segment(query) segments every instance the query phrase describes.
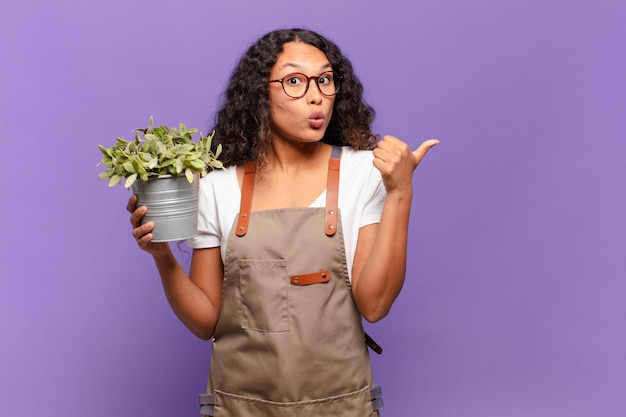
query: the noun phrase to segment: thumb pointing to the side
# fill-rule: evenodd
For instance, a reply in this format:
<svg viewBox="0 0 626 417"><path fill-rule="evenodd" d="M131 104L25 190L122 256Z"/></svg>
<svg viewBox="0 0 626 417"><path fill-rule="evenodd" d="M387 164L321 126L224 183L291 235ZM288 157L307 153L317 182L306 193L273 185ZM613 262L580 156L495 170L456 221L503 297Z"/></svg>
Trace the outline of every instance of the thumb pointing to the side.
<svg viewBox="0 0 626 417"><path fill-rule="evenodd" d="M423 158L430 149L441 142L437 139L428 139L421 144L413 153L415 160L415 166L417 167Z"/></svg>

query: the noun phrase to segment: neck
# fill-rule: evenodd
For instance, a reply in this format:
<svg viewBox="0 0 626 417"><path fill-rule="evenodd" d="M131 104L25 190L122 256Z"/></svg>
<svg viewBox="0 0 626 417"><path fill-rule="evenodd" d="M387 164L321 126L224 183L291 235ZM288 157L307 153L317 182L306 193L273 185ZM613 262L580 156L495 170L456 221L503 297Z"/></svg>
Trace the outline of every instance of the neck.
<svg viewBox="0 0 626 417"><path fill-rule="evenodd" d="M264 171L269 172L296 173L302 169L310 169L317 166L321 163L325 165L330 157L331 146L322 142L306 143L299 143L297 144L274 141L268 160L267 166Z"/></svg>

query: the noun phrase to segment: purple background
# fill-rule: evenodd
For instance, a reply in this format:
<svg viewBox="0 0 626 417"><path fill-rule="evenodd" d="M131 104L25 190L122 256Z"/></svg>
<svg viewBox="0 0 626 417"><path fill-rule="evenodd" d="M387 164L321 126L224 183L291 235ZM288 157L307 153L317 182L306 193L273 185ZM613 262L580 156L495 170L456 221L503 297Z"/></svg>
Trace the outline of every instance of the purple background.
<svg viewBox="0 0 626 417"><path fill-rule="evenodd" d="M415 147L424 139L437 136L442 142L416 171L407 284L388 318L366 328L385 349L383 356L373 356L376 379L385 389L383 416L454 417L579 417L622 417L626 415L626 231L625 216L626 4L622 0L576 1L433 0L368 2L363 0L302 2L97 0L73 1L24 0L0 5L0 164L4 179L0 209L0 416L197 416L196 395L205 388L210 345L193 337L176 319L167 304L150 257L135 247L124 207L129 193L97 179L98 144L110 146L116 136L131 137L129 130L145 125L151 113L159 124L207 128L231 69L244 49L261 34L279 27L306 26L334 39L349 56L366 87L366 97L377 110L376 132L397 135Z"/></svg>

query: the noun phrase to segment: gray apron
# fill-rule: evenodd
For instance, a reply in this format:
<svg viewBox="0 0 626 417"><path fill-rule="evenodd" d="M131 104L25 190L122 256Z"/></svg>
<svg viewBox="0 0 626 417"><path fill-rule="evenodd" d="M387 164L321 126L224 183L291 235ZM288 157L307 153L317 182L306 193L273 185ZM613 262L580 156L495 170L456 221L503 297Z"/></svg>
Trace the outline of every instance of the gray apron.
<svg viewBox="0 0 626 417"><path fill-rule="evenodd" d="M241 209L229 236L225 260L221 310L214 336L207 393L201 396L201 414L218 417L318 417L343 416L365 417L378 416L378 409L382 404L380 388L374 388L361 317L353 301L346 263L343 235L337 202L338 196L340 148L335 147L329 163L326 208L288 208L250 212L256 165L247 163L242 189Z"/></svg>

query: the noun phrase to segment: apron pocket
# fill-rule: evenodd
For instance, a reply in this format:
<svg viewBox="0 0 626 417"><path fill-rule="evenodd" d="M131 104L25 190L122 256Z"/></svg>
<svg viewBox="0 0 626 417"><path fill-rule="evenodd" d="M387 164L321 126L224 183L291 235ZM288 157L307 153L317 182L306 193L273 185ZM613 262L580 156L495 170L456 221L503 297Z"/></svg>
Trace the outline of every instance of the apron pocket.
<svg viewBox="0 0 626 417"><path fill-rule="evenodd" d="M238 263L239 272L241 316L241 325L243 329L262 331L281 332L289 330L288 289L290 281L286 271L286 260L276 260L240 259Z"/></svg>

